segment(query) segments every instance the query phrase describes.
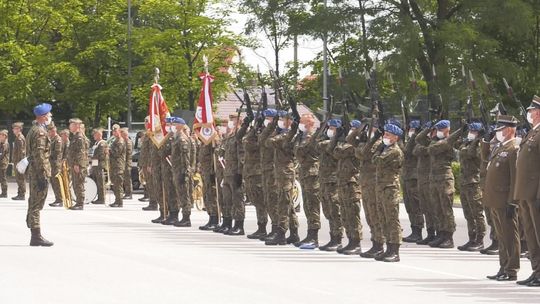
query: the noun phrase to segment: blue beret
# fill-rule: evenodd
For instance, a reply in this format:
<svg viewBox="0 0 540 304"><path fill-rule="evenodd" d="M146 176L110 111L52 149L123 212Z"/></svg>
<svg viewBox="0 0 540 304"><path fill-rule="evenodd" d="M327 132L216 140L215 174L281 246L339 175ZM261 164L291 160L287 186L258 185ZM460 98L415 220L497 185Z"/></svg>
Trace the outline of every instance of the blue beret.
<svg viewBox="0 0 540 304"><path fill-rule="evenodd" d="M330 119L328 122L328 126L330 127L334 127L338 128L342 126L342 121L339 119Z"/></svg>
<svg viewBox="0 0 540 304"><path fill-rule="evenodd" d="M398 136L402 136L403 135L403 131L401 128L394 124L386 124L384 127L384 129L385 131L393 134Z"/></svg>
<svg viewBox="0 0 540 304"><path fill-rule="evenodd" d="M170 117L169 120L170 118L170 123L182 124L186 124L185 120L183 118L177 117Z"/></svg>
<svg viewBox="0 0 540 304"><path fill-rule="evenodd" d="M279 110L278 113L277 113L280 118L286 117L288 113L288 112L283 110Z"/></svg>
<svg viewBox="0 0 540 304"><path fill-rule="evenodd" d="M50 112L51 112L52 107L50 104L46 103L42 103L34 107L33 111L36 116L42 116Z"/></svg>
<svg viewBox="0 0 540 304"><path fill-rule="evenodd" d="M483 127L482 123L478 122L472 122L474 123L470 123L468 127L469 127L469 130L474 131L479 131L483 129Z"/></svg>
<svg viewBox="0 0 540 304"><path fill-rule="evenodd" d="M274 117L278 115L277 110L273 109L266 109L265 111L264 109L263 115L266 117Z"/></svg>
<svg viewBox="0 0 540 304"><path fill-rule="evenodd" d="M435 128L438 129L442 129L449 128L450 126L450 121L448 120L441 120L435 124Z"/></svg>
<svg viewBox="0 0 540 304"><path fill-rule="evenodd" d="M362 123L358 120L353 120L350 122L350 126L354 128L360 128L361 124Z"/></svg>
<svg viewBox="0 0 540 304"><path fill-rule="evenodd" d="M432 127L432 123L433 122L429 121L425 123L423 127L424 129L428 129Z"/></svg>
<svg viewBox="0 0 540 304"><path fill-rule="evenodd" d="M419 128L421 124L420 120L411 120L409 124L409 128L413 129L417 129Z"/></svg>

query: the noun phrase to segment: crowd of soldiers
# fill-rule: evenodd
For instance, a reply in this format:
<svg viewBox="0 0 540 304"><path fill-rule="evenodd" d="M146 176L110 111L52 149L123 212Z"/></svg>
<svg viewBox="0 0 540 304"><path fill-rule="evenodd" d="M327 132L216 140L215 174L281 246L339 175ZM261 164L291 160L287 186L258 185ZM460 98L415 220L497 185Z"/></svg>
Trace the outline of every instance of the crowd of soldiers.
<svg viewBox="0 0 540 304"><path fill-rule="evenodd" d="M193 203L193 175L197 172L202 175L204 203L210 220L198 229L234 236L244 235L245 204L244 195L255 207L258 229L246 237L263 241L267 246L292 244L302 249L316 249L388 262L400 262L399 250L403 241L438 248L454 248L453 235L456 229L453 207L455 189L452 165L456 158L460 161L460 199L470 238L458 250L499 255L500 266L498 272L487 278L499 281L516 281L522 253L527 252L533 271L530 277L517 283L521 285L540 287L540 128L540 98L535 96L528 108L528 122L532 127L524 137L515 137L519 121L513 116L499 115L495 126L484 126L478 122L467 122L450 134L450 121L442 120L424 123L413 119L404 129L399 122L390 120L381 125L374 121L351 120L346 127L341 119L330 119L317 129L312 113L297 117L283 110L266 109L257 117L230 115L226 129L209 144L200 143L181 117L168 117L166 123L167 134L160 144L154 143L151 133L141 135L139 169L145 184L145 198L150 202L143 210L159 210L159 216L151 222L179 227L191 227L191 211ZM75 191L76 203L71 209L80 210L84 205L84 178L87 174L89 141L85 136L80 119L70 119L69 142L66 134L58 135L51 120L50 105L42 104L33 109L37 118L28 135L30 194L27 222L32 232L31 246L52 246L40 235L39 214L46 196L48 179L61 169L62 159L66 160ZM123 207L123 198L131 197L130 187L131 143L125 129L113 126L114 139L109 146L102 138L103 129L95 129L91 172L99 187L96 204L104 204L105 171L112 182L115 201L110 207ZM293 202L295 179L302 185L303 210L307 219L307 235L300 240L298 220ZM411 225L411 234L403 238L399 214L401 193ZM361 205L369 227L372 247L363 252L360 245L363 235L360 213ZM321 225L321 208L330 228L330 241L319 247L319 232ZM3 166L7 148L7 130L0 132L0 162ZM486 219L491 231L492 244L485 249ZM343 235L347 238L347 245L342 244ZM422 235L425 226L428 235ZM58 199L52 206L59 205Z"/></svg>

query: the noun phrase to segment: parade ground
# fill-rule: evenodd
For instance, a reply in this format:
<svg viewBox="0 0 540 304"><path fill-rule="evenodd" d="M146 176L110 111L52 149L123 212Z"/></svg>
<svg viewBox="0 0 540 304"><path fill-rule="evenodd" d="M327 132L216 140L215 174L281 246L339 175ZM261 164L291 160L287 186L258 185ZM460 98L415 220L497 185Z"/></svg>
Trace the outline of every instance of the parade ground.
<svg viewBox="0 0 540 304"><path fill-rule="evenodd" d="M146 204L137 200L141 195L135 195L133 200L124 201L124 208L111 208L101 205L86 205L84 211L71 211L46 205L42 213L42 235L56 244L50 248L29 248L30 233L25 224L27 202L0 198L0 304L23 303L93 303L362 303L538 303L540 298L539 288L519 287L513 282L498 282L487 280L484 276L494 274L498 271L498 258L477 253L461 252L456 249L435 249L405 243L401 249L401 263L389 263L313 250L301 250L291 246L266 247L263 242L201 231L197 227L206 223L207 215L202 211L193 211L191 229L153 224L149 221L158 216L158 211L141 211ZM455 208L455 214L458 227L454 240L457 247L466 241L466 227L461 209ZM249 205L246 209L246 232L251 234L256 228L255 209ZM518 279L524 279L531 274L530 261L522 259ZM370 249L369 228L363 220L364 239L362 243L363 250ZM329 238L327 222L323 220L324 225L320 233L320 244L326 243ZM405 236L410 230L405 210L401 207L401 220ZM301 239L305 236L306 227L305 216L299 212ZM9 197L15 194L15 184L9 184ZM53 202L51 190L47 203Z"/></svg>

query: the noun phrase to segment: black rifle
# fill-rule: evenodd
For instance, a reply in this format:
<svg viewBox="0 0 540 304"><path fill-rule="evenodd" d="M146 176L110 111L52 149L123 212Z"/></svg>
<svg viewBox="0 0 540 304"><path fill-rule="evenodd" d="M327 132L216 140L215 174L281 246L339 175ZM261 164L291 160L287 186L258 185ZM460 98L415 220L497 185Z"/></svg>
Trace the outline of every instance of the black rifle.
<svg viewBox="0 0 540 304"><path fill-rule="evenodd" d="M237 75L237 81L239 85L243 92L243 104L245 104L247 116L248 120L251 121L254 119L254 113L252 107L250 98L243 81L240 75Z"/></svg>
<svg viewBox="0 0 540 304"><path fill-rule="evenodd" d="M428 116L429 114L429 119L432 120L434 115L436 118L434 119L442 119L444 115L443 114L443 101L441 92L439 87L438 80L438 76L436 72L435 66L433 63L432 67L432 71L433 81L434 81L436 94L438 98L439 103L436 108L431 108L431 104L429 111Z"/></svg>
<svg viewBox="0 0 540 304"><path fill-rule="evenodd" d="M486 74L483 74L483 78L489 93L497 102L495 108L490 111L490 115L495 117L500 114L503 115L507 115L507 111L501 98L496 92L495 88L494 88L492 83L487 78Z"/></svg>
<svg viewBox="0 0 540 304"><path fill-rule="evenodd" d="M529 123L527 119L527 111L522 104L515 95L513 90L511 86L508 83L504 77L503 81L506 88L508 94L510 98L512 98L516 104L519 110L523 120L523 125L527 130L531 130L531 126Z"/></svg>
<svg viewBox="0 0 540 304"><path fill-rule="evenodd" d="M369 91L369 96L371 103L371 116L370 127L368 131L368 138L371 137L371 133L375 122L377 119L379 122L379 128L382 128L384 125L384 115L382 115L382 112L379 93L378 91L376 70L372 68L371 74L366 71L364 72L366 81L366 85ZM382 117L383 124L380 123Z"/></svg>
<svg viewBox="0 0 540 304"><path fill-rule="evenodd" d="M464 65L462 65L462 73L463 83L467 91L466 112L466 119L467 123L471 123L474 116L474 113L472 101L472 90L470 85L469 87L469 82L467 78L467 76Z"/></svg>
<svg viewBox="0 0 540 304"><path fill-rule="evenodd" d="M258 69L257 77L259 85L261 88L261 99L259 103L258 111L257 112L259 119L258 118L256 127L259 128L261 127L264 121L263 113L268 107L268 98L266 90L265 85L262 79L262 75Z"/></svg>
<svg viewBox="0 0 540 304"><path fill-rule="evenodd" d="M472 71L469 70L469 76L472 90L476 91L478 96L479 104L479 108L481 116L480 116L482 124L486 127L484 128L489 128L491 122L489 114L482 97L482 93L479 89L476 84L476 82L473 76Z"/></svg>
<svg viewBox="0 0 540 304"><path fill-rule="evenodd" d="M292 112L293 120L298 123L299 123L300 119L300 117L299 113L297 109L297 105L296 101L292 95L277 76L272 72L271 73L272 77L273 77L277 87L280 96L284 96L284 97L287 101L290 108Z"/></svg>

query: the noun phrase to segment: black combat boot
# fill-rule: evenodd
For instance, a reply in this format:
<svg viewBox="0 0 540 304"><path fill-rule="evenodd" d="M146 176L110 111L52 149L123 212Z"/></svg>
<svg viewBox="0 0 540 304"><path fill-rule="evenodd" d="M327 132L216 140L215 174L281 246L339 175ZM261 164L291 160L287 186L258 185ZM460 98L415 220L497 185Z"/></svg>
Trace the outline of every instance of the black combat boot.
<svg viewBox="0 0 540 304"><path fill-rule="evenodd" d="M287 244L293 244L300 241L298 233L298 228L290 228L290 233L288 238L287 239L286 238Z"/></svg>
<svg viewBox="0 0 540 304"><path fill-rule="evenodd" d="M56 201L54 202L49 204L49 206L54 207L62 207L63 205L64 204L60 201Z"/></svg>
<svg viewBox="0 0 540 304"><path fill-rule="evenodd" d="M179 211L170 211L168 217L161 223L164 225L174 225L177 221L178 223L178 217Z"/></svg>
<svg viewBox="0 0 540 304"><path fill-rule="evenodd" d="M2 187L1 191L0 198L7 198L7 187Z"/></svg>
<svg viewBox="0 0 540 304"><path fill-rule="evenodd" d="M347 245L348 249L342 251L342 254L347 255L359 255L361 252L360 239L354 238L349 240L349 244Z"/></svg>
<svg viewBox="0 0 540 304"><path fill-rule="evenodd" d="M153 211L158 210L158 204L154 202L150 202L148 206L144 207L142 207L142 210L145 211Z"/></svg>
<svg viewBox="0 0 540 304"><path fill-rule="evenodd" d="M258 229L253 233L248 235L247 238L250 239L259 239L262 237L266 237L267 233L266 228L266 223L263 224L259 223L258 223Z"/></svg>
<svg viewBox="0 0 540 304"><path fill-rule="evenodd" d="M439 246L443 241L444 243L445 237L445 232L443 231L437 231L437 235L434 240L428 243L429 246L433 248L439 247Z"/></svg>
<svg viewBox="0 0 540 304"><path fill-rule="evenodd" d="M217 216L214 216L210 215L209 218L208 222L204 225L203 226L199 226L199 230L208 231L208 230L212 230L216 227L217 223L218 225Z"/></svg>
<svg viewBox="0 0 540 304"><path fill-rule="evenodd" d="M347 236L349 242L348 243L345 247L343 247L336 249L337 253L342 254L345 250L349 250L353 245L352 240L353 239Z"/></svg>
<svg viewBox="0 0 540 304"><path fill-rule="evenodd" d="M109 205L109 207L116 208L122 208L123 206L123 202L121 201L116 201L118 202L114 202L114 203Z"/></svg>
<svg viewBox="0 0 540 304"><path fill-rule="evenodd" d="M69 208L71 210L83 210L84 208L84 203L78 203Z"/></svg>
<svg viewBox="0 0 540 304"><path fill-rule="evenodd" d="M149 200L148 194L146 188L144 191L144 195L143 197L138 199L139 201L144 202Z"/></svg>
<svg viewBox="0 0 540 304"><path fill-rule="evenodd" d="M360 256L364 258L375 258L376 255L384 253L384 251L383 244L378 242L372 241L372 247L367 251L363 253L360 253Z"/></svg>
<svg viewBox="0 0 540 304"><path fill-rule="evenodd" d="M222 224L217 231L215 229L214 232L222 233L225 233L232 228L232 218L230 217L225 217L223 218L223 222Z"/></svg>
<svg viewBox="0 0 540 304"><path fill-rule="evenodd" d="M25 200L25 196L24 195L20 196L22 195L17 195L17 196L10 198L13 200Z"/></svg>
<svg viewBox="0 0 540 304"><path fill-rule="evenodd" d="M331 233L330 237L331 237L329 242L326 244L318 248L322 251L334 252L338 250L341 250L342 246L342 236L340 235L332 235Z"/></svg>
<svg viewBox="0 0 540 304"><path fill-rule="evenodd" d="M377 261L383 261L391 252L392 247L391 247L390 243L386 243L386 251L384 251L380 253L375 255L374 259Z"/></svg>
<svg viewBox="0 0 540 304"><path fill-rule="evenodd" d="M186 214L188 213L182 215L182 219L181 220L174 223L173 225L176 227L191 227L190 214Z"/></svg>
<svg viewBox="0 0 540 304"><path fill-rule="evenodd" d="M216 233L219 233L223 226L224 226L226 218L224 217L223 217L220 225L219 223L212 231Z"/></svg>
<svg viewBox="0 0 540 304"><path fill-rule="evenodd" d="M453 233L451 232L444 232L443 238L443 242L442 242L437 246L438 248L447 249L454 248L453 235Z"/></svg>
<svg viewBox="0 0 540 304"><path fill-rule="evenodd" d="M416 244L421 245L427 245L431 242L436 238L435 230L431 228L428 228L427 230L428 236L427 234L426 238L416 242Z"/></svg>
<svg viewBox="0 0 540 304"><path fill-rule="evenodd" d="M517 280L516 284L521 285L526 285L535 280L536 276L537 275L533 272L527 279L518 281Z"/></svg>
<svg viewBox="0 0 540 304"><path fill-rule="evenodd" d="M294 244L295 246L300 248L301 249L313 249L318 248L319 244L318 243L318 229L308 229L307 235L305 239L301 241Z"/></svg>
<svg viewBox="0 0 540 304"><path fill-rule="evenodd" d="M476 235L476 237L466 250L472 252L476 252L481 250L484 248L484 244L483 239L484 239L484 235Z"/></svg>
<svg viewBox="0 0 540 304"><path fill-rule="evenodd" d="M422 240L422 227L412 226L411 227L412 231L410 235L404 238L403 237L403 242L411 243L415 243L421 240Z"/></svg>
<svg viewBox="0 0 540 304"><path fill-rule="evenodd" d="M269 245L273 246L274 245L286 245L287 243L287 241L285 237L285 232L283 229L279 228L277 228L275 234L265 240L265 245Z"/></svg>
<svg viewBox="0 0 540 304"><path fill-rule="evenodd" d="M480 251L481 254L492 255L497 255L499 254L499 250L498 241L496 240L492 240L492 244L486 248L481 250Z"/></svg>
<svg viewBox="0 0 540 304"><path fill-rule="evenodd" d="M164 211L162 210L158 211L160 212L160 216L157 218L152 220L151 222L154 223L158 224L163 222L165 220Z"/></svg>
<svg viewBox="0 0 540 304"><path fill-rule="evenodd" d="M462 245L457 247L458 250L463 251L468 251L468 249L474 241L476 237L476 234L469 234L469 238L468 242Z"/></svg>
<svg viewBox="0 0 540 304"><path fill-rule="evenodd" d="M383 259L382 261L387 262L399 262L400 260L399 252L400 244L391 244L389 243L388 245L389 251Z"/></svg>
<svg viewBox="0 0 540 304"><path fill-rule="evenodd" d="M274 224L272 224L271 227L271 229L270 233L267 234L267 236L259 238L259 240L264 241L268 238L274 237L274 235L275 235L278 228L278 226Z"/></svg>
<svg viewBox="0 0 540 304"><path fill-rule="evenodd" d="M93 204L105 204L105 203L104 199L99 199L99 198L91 202Z"/></svg>
<svg viewBox="0 0 540 304"><path fill-rule="evenodd" d="M30 246L38 246L49 247L54 245L54 243L49 241L42 237L41 233L40 232L40 228L33 228L35 229L31 229L31 237Z"/></svg>
<svg viewBox="0 0 540 304"><path fill-rule="evenodd" d="M226 235L237 236L243 235L245 234L244 227L244 220L235 220L235 223L232 229L225 233Z"/></svg>
<svg viewBox="0 0 540 304"><path fill-rule="evenodd" d="M504 274L505 274L503 269L501 267L498 272L494 275L489 275L485 277L488 279L493 280L497 280L497 278L503 275Z"/></svg>

